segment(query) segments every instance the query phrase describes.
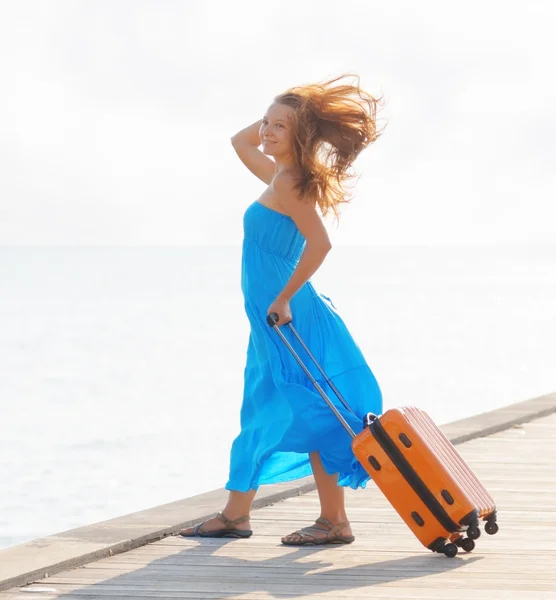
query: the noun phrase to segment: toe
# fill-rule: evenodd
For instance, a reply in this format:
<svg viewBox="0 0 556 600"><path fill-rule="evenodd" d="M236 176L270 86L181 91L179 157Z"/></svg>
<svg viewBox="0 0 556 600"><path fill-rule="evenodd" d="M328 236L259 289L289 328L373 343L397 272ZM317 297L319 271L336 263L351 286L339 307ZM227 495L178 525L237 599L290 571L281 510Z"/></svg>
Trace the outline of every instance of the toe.
<svg viewBox="0 0 556 600"><path fill-rule="evenodd" d="M199 534L199 531L203 525L203 523L200 523L193 526L180 530L179 535L186 536L195 536Z"/></svg>
<svg viewBox="0 0 556 600"><path fill-rule="evenodd" d="M311 528L311 531L307 534L311 537L307 537L299 532L294 532L282 538L282 542L291 543L296 543L296 544L304 542L309 543L314 540L320 539L321 537L326 537L326 531L322 530L319 528ZM323 532L322 536L316 530Z"/></svg>

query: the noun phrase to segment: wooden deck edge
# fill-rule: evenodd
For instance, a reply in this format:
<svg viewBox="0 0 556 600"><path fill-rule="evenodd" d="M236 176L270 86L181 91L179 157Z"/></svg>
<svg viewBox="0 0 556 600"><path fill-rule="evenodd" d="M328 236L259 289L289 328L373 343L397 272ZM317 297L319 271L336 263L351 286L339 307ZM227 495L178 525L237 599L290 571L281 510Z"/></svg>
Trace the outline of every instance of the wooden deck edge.
<svg viewBox="0 0 556 600"><path fill-rule="evenodd" d="M124 516L38 539L0 551L0 591L28 584L39 579L145 545L175 534L181 529L214 515L225 504L227 493L225 489L218 489L200 495ZM442 430L455 445L474 439L490 435L518 424L528 422L556 412L556 393L515 404L442 426ZM284 484L262 486L253 505L254 510L286 499L312 491L316 488L313 478L309 477Z"/></svg>
<svg viewBox="0 0 556 600"><path fill-rule="evenodd" d="M474 439L487 436L510 428L516 425L532 421L549 415L556 412L556 392L528 400L474 416L442 426L443 431L451 441L455 445Z"/></svg>

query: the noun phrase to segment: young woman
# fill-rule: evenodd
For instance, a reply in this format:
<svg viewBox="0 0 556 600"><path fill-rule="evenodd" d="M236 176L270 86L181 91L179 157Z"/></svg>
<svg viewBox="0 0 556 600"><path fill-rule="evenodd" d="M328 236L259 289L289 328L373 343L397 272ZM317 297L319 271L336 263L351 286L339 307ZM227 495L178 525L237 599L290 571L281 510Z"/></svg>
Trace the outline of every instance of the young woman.
<svg viewBox="0 0 556 600"><path fill-rule="evenodd" d="M276 97L263 118L232 137L232 144L242 162L269 187L245 211L242 265L242 289L251 329L248 347L240 432L231 449L228 505L215 517L179 533L184 536L248 538L252 533L248 516L259 485L288 481L314 474L322 511L314 524L282 538L282 543L293 545L353 542L354 538L345 510L344 487L363 488L370 477L351 453L351 439L275 331L267 323L267 314L277 313L279 326L292 321L304 342L355 412L355 417L339 402L318 370L306 359L307 367L356 433L362 430L362 418L367 412L382 413L382 397L376 379L331 301L316 291L310 280L332 247L321 218L331 212L337 215L339 205L347 200L343 185L351 175L347 172L360 152L377 139L376 116L377 100L356 85L338 83L344 76L323 83L293 88ZM302 358L307 359L288 327L281 329Z"/></svg>

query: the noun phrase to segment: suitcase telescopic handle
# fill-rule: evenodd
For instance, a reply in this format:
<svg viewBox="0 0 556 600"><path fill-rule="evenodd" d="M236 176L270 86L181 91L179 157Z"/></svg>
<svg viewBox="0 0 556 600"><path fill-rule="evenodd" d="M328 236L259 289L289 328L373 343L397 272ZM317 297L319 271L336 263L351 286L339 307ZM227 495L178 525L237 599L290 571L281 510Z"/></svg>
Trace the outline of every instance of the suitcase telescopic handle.
<svg viewBox="0 0 556 600"><path fill-rule="evenodd" d="M267 317L267 322L278 334L284 343L311 381L323 399L352 438L357 436L347 422L312 375L302 360L291 345L278 326L279 317L277 313L270 313ZM298 341L324 377L326 381L347 410L355 415L353 410L346 401L312 354L290 321L288 326Z"/></svg>

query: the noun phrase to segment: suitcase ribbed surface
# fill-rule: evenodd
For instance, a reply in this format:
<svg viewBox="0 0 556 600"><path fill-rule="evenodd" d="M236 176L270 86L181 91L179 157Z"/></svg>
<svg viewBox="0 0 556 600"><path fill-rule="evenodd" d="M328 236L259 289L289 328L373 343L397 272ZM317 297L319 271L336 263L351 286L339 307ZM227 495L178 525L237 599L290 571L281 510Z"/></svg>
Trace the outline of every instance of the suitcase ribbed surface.
<svg viewBox="0 0 556 600"><path fill-rule="evenodd" d="M495 510L495 503L492 497L449 440L432 420L426 412L414 407L403 407L399 410L405 417L409 423L441 461L451 476L457 483L462 493L466 494L481 518L488 516ZM399 445L399 440L393 440ZM441 491L431 490L438 493Z"/></svg>

